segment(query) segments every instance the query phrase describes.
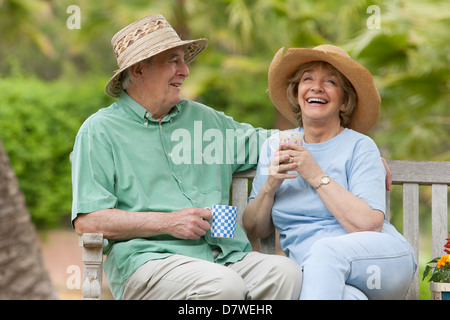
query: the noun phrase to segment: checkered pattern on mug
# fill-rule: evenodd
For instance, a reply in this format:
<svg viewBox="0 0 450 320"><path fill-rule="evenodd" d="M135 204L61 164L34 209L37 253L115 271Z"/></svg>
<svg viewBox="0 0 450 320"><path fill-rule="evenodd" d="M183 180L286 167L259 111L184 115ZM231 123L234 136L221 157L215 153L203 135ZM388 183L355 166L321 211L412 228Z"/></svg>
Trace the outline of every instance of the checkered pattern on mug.
<svg viewBox="0 0 450 320"><path fill-rule="evenodd" d="M212 236L215 237L233 238L234 236L236 221L236 207L229 206L225 205L214 205L213 210Z"/></svg>

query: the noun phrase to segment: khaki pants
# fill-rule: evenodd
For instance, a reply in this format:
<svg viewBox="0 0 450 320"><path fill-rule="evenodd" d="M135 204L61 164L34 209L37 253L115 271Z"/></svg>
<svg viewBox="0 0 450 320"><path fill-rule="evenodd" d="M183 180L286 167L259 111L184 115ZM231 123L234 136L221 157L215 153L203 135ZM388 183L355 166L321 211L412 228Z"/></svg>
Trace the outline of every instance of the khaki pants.
<svg viewBox="0 0 450 320"><path fill-rule="evenodd" d="M302 281L302 270L296 263L285 257L277 255L267 255L256 252L250 252L241 261L225 266L210 262L181 255L174 255L165 259L149 261L136 270L127 280L122 299L176 299L180 300L211 299L223 300L232 299L274 300L279 299L298 299L300 293Z"/></svg>

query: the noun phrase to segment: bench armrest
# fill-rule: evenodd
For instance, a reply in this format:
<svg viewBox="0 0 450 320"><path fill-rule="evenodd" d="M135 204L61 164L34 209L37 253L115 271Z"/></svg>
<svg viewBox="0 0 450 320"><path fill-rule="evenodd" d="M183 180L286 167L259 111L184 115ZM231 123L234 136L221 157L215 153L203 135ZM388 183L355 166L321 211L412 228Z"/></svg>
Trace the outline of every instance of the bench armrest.
<svg viewBox="0 0 450 320"><path fill-rule="evenodd" d="M102 288L103 266L103 256L102 252L103 248L103 235L98 233L86 233L79 237L79 244L83 249L84 277L83 284L81 290L83 300L102 300Z"/></svg>

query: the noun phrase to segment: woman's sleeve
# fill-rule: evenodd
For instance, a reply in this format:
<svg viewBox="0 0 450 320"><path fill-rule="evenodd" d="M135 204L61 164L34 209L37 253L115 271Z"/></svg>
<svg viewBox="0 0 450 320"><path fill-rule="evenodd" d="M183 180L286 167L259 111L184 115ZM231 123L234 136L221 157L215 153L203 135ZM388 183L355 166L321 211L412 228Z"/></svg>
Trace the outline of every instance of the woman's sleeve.
<svg viewBox="0 0 450 320"><path fill-rule="evenodd" d="M379 151L375 143L371 140L366 140L363 144L359 145L355 153L348 177L348 181L349 191L366 202L373 209L379 210L385 213L386 207L386 188L385 184L386 180L386 174Z"/></svg>

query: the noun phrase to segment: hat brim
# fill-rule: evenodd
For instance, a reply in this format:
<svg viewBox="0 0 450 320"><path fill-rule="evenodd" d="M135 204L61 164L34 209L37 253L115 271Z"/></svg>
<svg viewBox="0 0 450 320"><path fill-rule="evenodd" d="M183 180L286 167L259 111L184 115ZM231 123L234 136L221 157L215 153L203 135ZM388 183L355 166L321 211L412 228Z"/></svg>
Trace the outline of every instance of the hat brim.
<svg viewBox="0 0 450 320"><path fill-rule="evenodd" d="M107 83L105 87L105 93L112 97L119 97L122 91L122 87L120 81L120 74L126 69L132 65L139 62L147 59L160 53L165 51L176 47L183 46L185 54L185 61L186 65L190 64L208 47L209 41L206 39L198 39L196 40L190 40L178 41L162 46L153 49L146 54L142 56L139 60L134 62L130 65L126 65L119 69L115 71L114 75L110 79Z"/></svg>
<svg viewBox="0 0 450 320"><path fill-rule="evenodd" d="M350 123L348 127L361 133L366 132L372 128L377 121L379 116L381 99L372 76L368 70L360 64L348 56L333 52L313 49L299 48L290 48L284 55L284 48L281 48L275 55L270 65L268 75L268 84L270 99L275 106L283 116L296 125L299 124L291 108L287 95L288 80L296 71L300 66L306 63L316 61L322 61L327 62L333 66L343 74L352 84L356 91L358 98L358 103L353 112Z"/></svg>

